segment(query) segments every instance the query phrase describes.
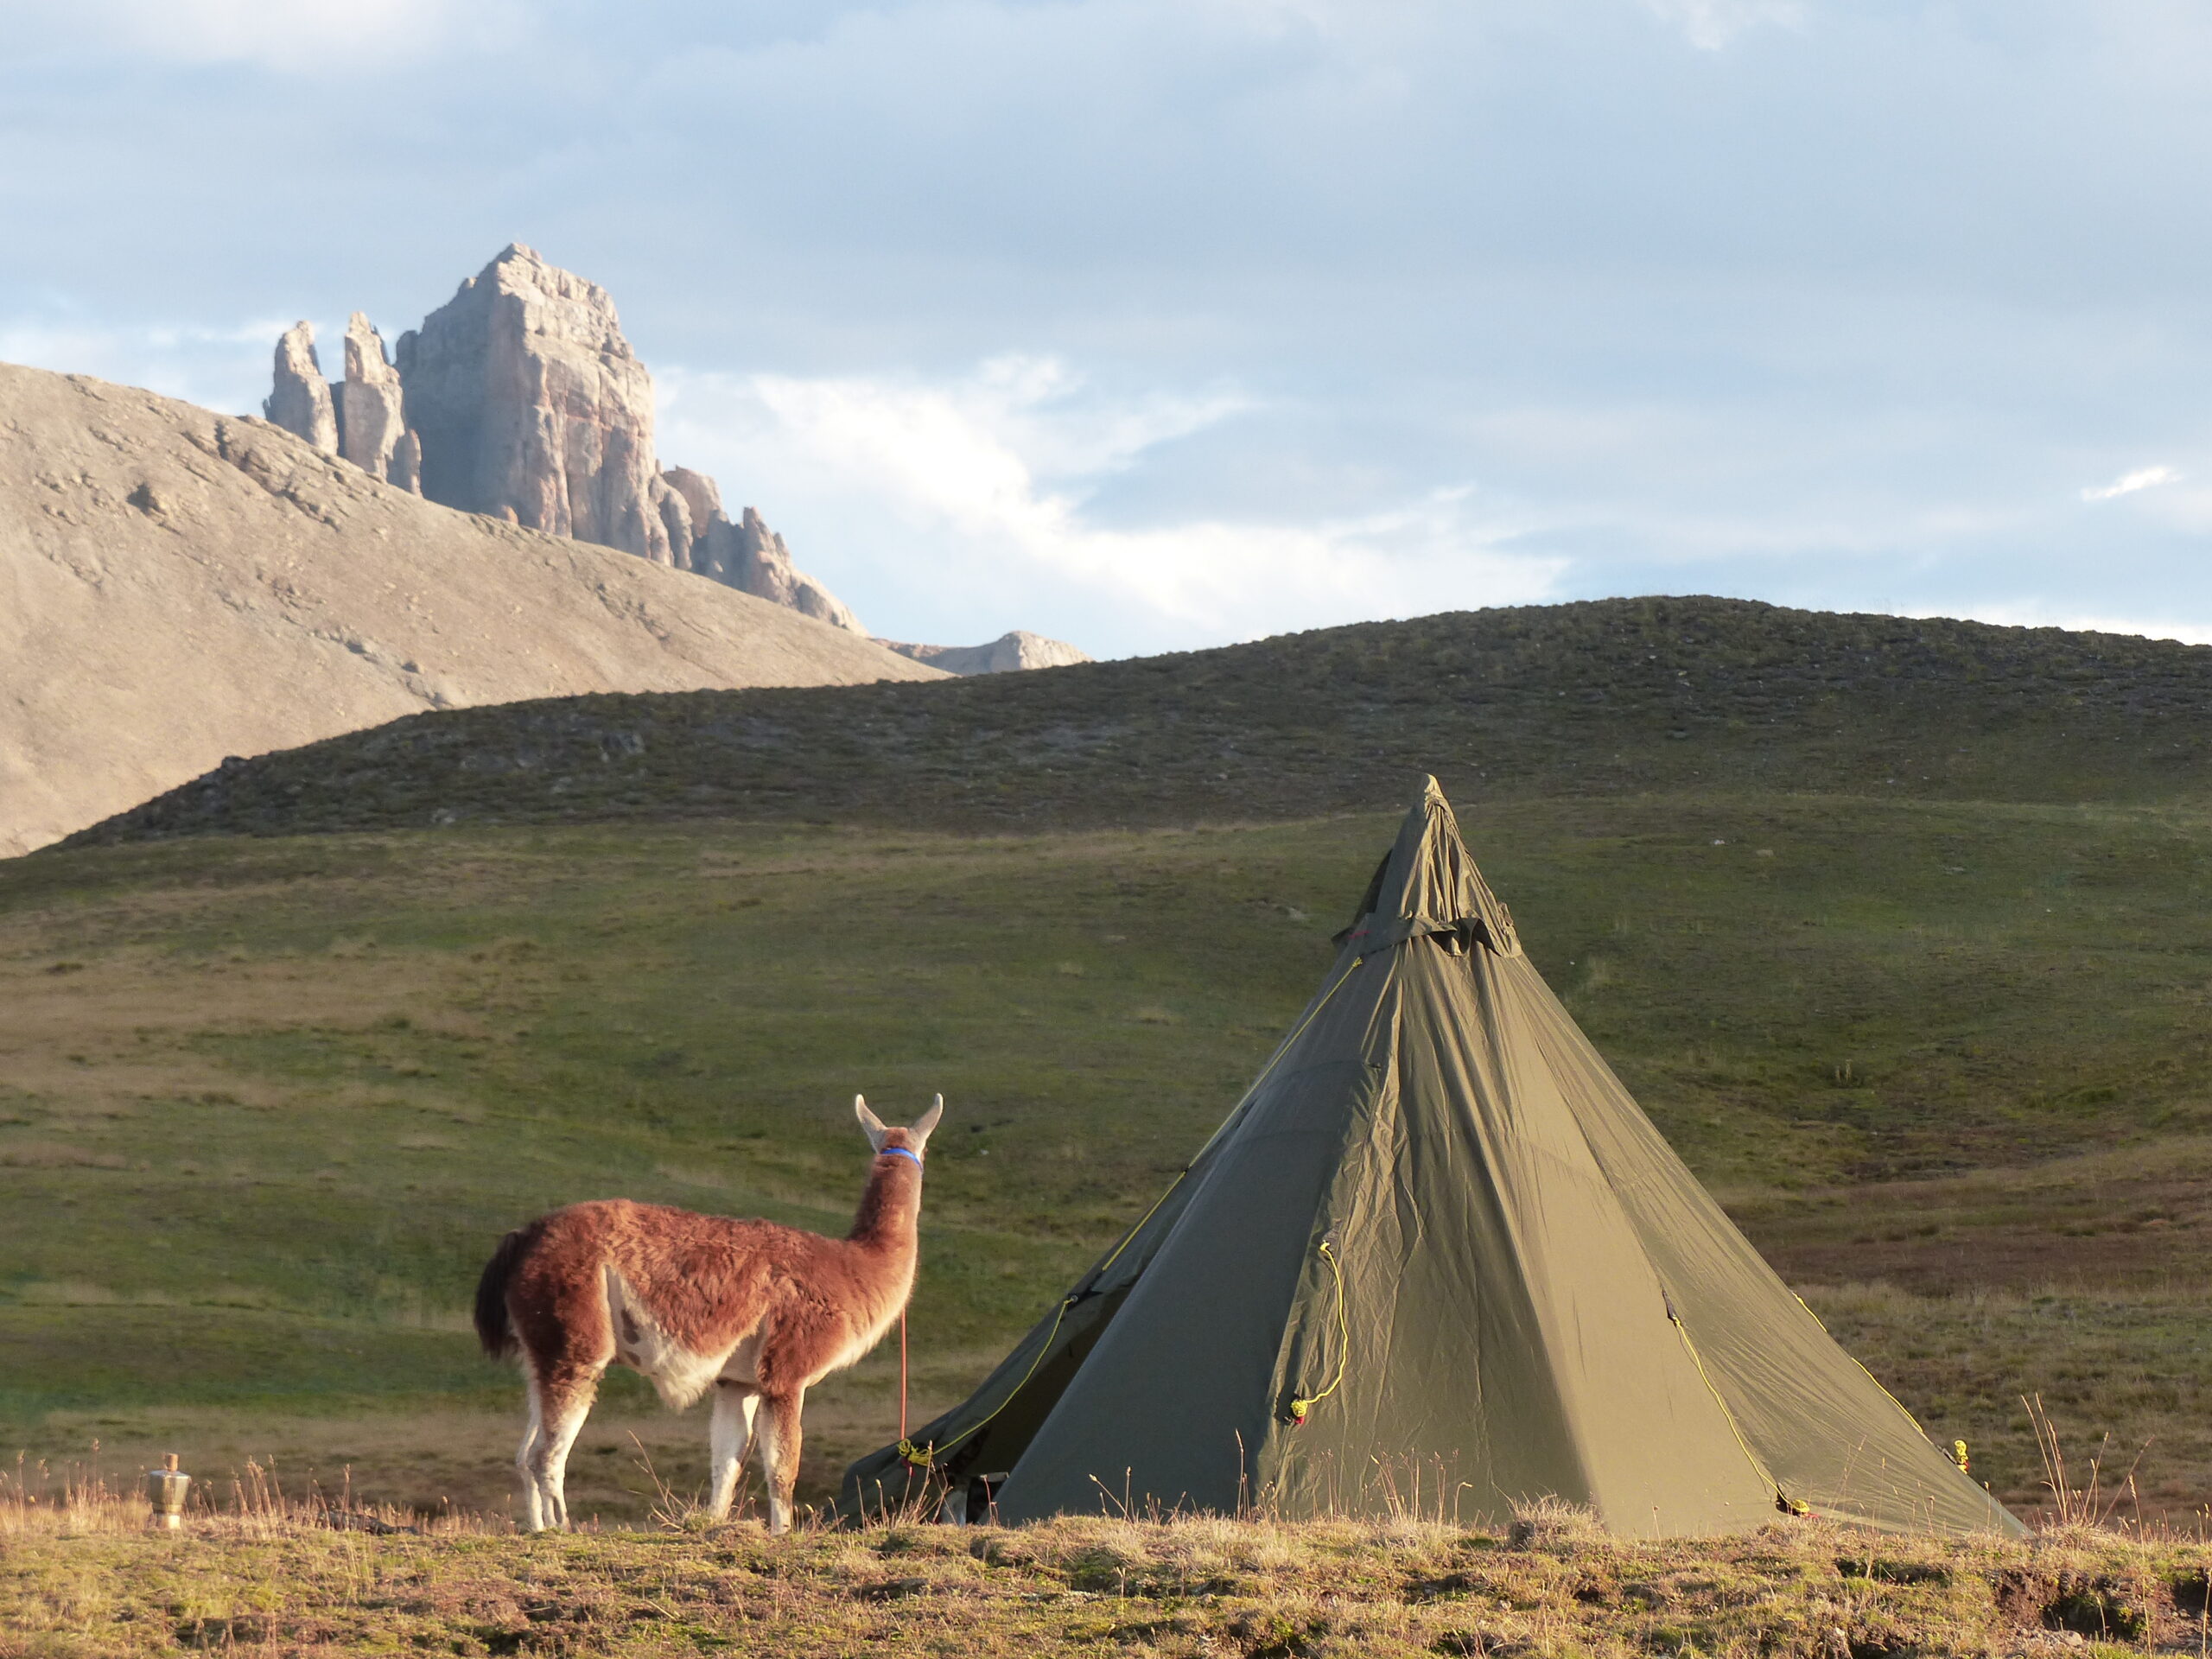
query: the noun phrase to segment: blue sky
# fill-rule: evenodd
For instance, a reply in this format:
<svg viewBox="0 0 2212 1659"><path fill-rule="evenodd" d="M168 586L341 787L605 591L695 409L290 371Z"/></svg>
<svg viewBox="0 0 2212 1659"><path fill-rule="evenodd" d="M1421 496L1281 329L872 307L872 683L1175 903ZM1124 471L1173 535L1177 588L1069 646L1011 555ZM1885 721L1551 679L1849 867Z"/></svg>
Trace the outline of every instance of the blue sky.
<svg viewBox="0 0 2212 1659"><path fill-rule="evenodd" d="M1185 647L1363 618L1616 594L1708 591L1805 605L2109 626L2212 641L2212 8L2157 0L1151 0L876 4L474 0L10 0L0 15L0 359L105 374L234 410L258 405L276 329L308 316L329 343L355 307L396 336L512 239L608 286L659 388L663 460L709 469L883 634L957 643L1027 626L1107 655Z"/></svg>

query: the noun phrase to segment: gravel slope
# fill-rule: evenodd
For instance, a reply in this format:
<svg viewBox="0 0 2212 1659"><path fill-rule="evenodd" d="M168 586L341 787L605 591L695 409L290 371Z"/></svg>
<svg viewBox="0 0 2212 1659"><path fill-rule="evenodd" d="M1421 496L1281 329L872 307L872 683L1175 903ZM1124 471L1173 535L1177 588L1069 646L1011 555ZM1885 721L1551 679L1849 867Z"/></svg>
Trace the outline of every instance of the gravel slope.
<svg viewBox="0 0 2212 1659"><path fill-rule="evenodd" d="M422 501L268 424L92 379L0 364L0 855L34 849L240 756L296 746L425 710L602 691L666 691L943 678L938 671L788 610L614 550L536 533Z"/></svg>

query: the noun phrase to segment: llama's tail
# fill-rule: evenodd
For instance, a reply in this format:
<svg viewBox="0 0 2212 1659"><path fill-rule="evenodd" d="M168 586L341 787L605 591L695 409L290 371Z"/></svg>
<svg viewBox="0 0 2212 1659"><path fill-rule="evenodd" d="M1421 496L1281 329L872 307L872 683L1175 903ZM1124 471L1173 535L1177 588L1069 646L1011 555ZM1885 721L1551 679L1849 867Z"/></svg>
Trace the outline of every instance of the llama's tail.
<svg viewBox="0 0 2212 1659"><path fill-rule="evenodd" d="M486 1354L496 1359L515 1352L518 1344L507 1306L507 1287L516 1267L527 1249L535 1242L539 1228L536 1224L505 1234L482 1273L476 1292L474 1322Z"/></svg>

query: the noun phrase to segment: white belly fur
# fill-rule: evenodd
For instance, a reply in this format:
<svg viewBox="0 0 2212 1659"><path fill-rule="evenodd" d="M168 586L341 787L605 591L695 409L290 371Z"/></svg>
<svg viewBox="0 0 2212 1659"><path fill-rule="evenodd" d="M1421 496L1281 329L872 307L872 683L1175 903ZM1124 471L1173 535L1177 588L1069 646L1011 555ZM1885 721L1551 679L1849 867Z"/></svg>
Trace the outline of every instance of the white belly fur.
<svg viewBox="0 0 2212 1659"><path fill-rule="evenodd" d="M762 1332L757 1327L729 1349L715 1354L696 1352L662 1331L643 1300L610 1263L604 1268L611 1332L617 1360L649 1378L667 1406L680 1412L698 1400L719 1379L755 1386ZM880 1341L896 1319L903 1301L870 1326L854 1332L845 1346L807 1381L808 1385L856 1363Z"/></svg>
<svg viewBox="0 0 2212 1659"><path fill-rule="evenodd" d="M611 1264L604 1268L609 1315L616 1359L649 1378L666 1405L679 1412L696 1402L723 1375L750 1382L759 1344L758 1332L752 1333L731 1350L712 1354L698 1353L663 1332L643 1301Z"/></svg>

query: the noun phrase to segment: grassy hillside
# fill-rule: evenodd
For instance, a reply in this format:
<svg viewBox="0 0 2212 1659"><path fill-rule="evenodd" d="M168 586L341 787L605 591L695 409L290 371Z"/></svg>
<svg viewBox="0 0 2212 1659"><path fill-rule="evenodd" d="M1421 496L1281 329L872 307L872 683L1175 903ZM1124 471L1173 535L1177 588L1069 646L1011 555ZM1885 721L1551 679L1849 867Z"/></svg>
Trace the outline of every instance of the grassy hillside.
<svg viewBox="0 0 2212 1659"><path fill-rule="evenodd" d="M949 1119L934 1147L913 1333L918 1413L955 1399L1200 1142L1313 988L1395 814L1193 831L1083 831L995 837L707 822L175 842L50 852L0 865L0 1438L57 1459L103 1441L111 1466L173 1447L217 1472L252 1456L397 1502L503 1505L519 1392L512 1373L477 1358L463 1317L473 1276L500 1231L553 1204L613 1192L841 1230L867 1164L846 1103L856 1090L894 1117L944 1091ZM1738 792L1467 804L1462 821L1541 967L1669 1134L1834 1327L1943 1440L1963 1435L2000 1493L2031 1506L2039 1478L2018 1396L2039 1393L2076 1448L2140 1446L2145 1510L2184 1515L2212 1499L2212 1332L2203 1270L2212 1139L2202 896L2212 866L2212 812L2190 804L1999 804ZM576 1457L580 1510L637 1517L651 1489L640 1453L682 1491L700 1478L704 1421L666 1417L627 1379L612 1387ZM884 1353L810 1401L809 1486L893 1430L895 1360Z"/></svg>
<svg viewBox="0 0 2212 1659"><path fill-rule="evenodd" d="M1395 804L1418 773L1433 771L1460 800L1686 791L1819 791L1924 798L2082 802L2202 799L2212 780L2212 649L2118 636L1805 612L1713 599L1639 599L1470 613L1330 629L1215 651L930 683L568 699L429 715L224 768L74 837L72 845L202 833L285 834L473 823L518 823L714 817L997 830L1279 820Z"/></svg>

